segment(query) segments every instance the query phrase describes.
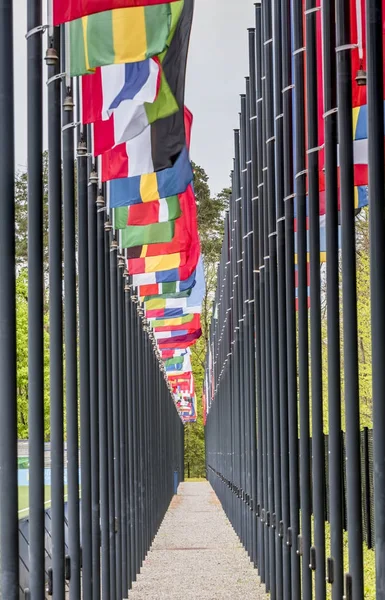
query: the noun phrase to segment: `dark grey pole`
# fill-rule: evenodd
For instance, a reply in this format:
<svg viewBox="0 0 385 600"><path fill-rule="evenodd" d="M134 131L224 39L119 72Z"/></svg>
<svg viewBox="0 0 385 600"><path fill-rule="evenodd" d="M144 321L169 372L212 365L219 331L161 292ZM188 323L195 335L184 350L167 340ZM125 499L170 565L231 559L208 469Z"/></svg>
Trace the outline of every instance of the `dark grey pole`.
<svg viewBox="0 0 385 600"><path fill-rule="evenodd" d="M108 598L110 593L110 586L111 570L110 566L109 507L108 453L107 405L106 354L106 328L105 271L106 267L105 254L105 247L104 216L103 212L99 212L97 220L97 286L98 308L98 378L99 412L100 484L101 556L101 564L102 598ZM99 192L99 200L101 205L101 192Z"/></svg>
<svg viewBox="0 0 385 600"><path fill-rule="evenodd" d="M45 575L44 562L44 334L43 315L45 283L43 277L43 169L42 160L43 138L42 107L42 33L32 31L42 24L42 0L34 0L28 3L27 16L27 68L28 150L28 330L28 403L29 441L29 467L30 471L29 492L29 548L30 570L30 590L33 597L43 596Z"/></svg>
<svg viewBox="0 0 385 600"><path fill-rule="evenodd" d="M118 287L117 279L118 275L117 258L117 248L113 252L111 248L110 253L110 289L106 291L110 293L110 312L111 334L111 363L112 369L111 373L112 387L112 420L111 425L112 437L111 441L113 454L114 493L115 529L115 533L116 571L115 575L116 583L116 596L119 600L122 596L122 549L121 544L122 540L121 521L121 498L120 494L121 476L120 443L120 434L119 379L118 324L118 299L117 295Z"/></svg>
<svg viewBox="0 0 385 600"><path fill-rule="evenodd" d="M49 40L46 60L48 67L48 103L50 107L48 114L48 192L49 214L49 305L50 327L50 411L51 445L51 496L52 538L54 542L52 550L52 587L57 599L64 600L64 449L63 438L64 432L63 399L64 395L63 350L63 284L62 219L62 176L61 153L61 104L60 97L61 83L60 79L52 79L60 73L60 63L55 57L60 49L60 28L54 28ZM53 54L53 60L48 58Z"/></svg>
<svg viewBox="0 0 385 600"><path fill-rule="evenodd" d="M311 304L310 319L311 390L312 442L312 481L313 485L312 504L314 523L314 542L309 563L311 569L315 571L315 597L324 598L326 594L325 565L325 459L323 425L322 364L321 327L320 225L319 218L319 184L318 119L317 61L316 32L317 15L315 0L306 0L306 81L308 186L310 261L310 300Z"/></svg>
<svg viewBox="0 0 385 600"><path fill-rule="evenodd" d="M0 5L0 151L2 158L0 162L0 199L1 209L0 230L0 277L2 288L0 296L0 321L2 325L0 332L0 379L2 383L0 397L0 513L7 516L0 519L0 597L17 600L19 596L18 516L17 439L16 385L16 319L15 296L15 249L14 166L14 105L13 82L13 3L9 0L2 0Z"/></svg>
<svg viewBox="0 0 385 600"><path fill-rule="evenodd" d="M90 403L91 415L90 419L91 435L91 447L92 469L91 477L92 491L92 584L93 600L100 600L101 588L101 554L100 547L101 543L100 522L100 471L99 448L99 411L98 396L99 384L98 361L98 283L97 224L96 200L97 196L97 182L88 182L88 264L89 286L89 335L90 357ZM91 146L91 135L90 128L88 128L88 150ZM91 159L88 174L95 173Z"/></svg>
<svg viewBox="0 0 385 600"><path fill-rule="evenodd" d="M78 444L78 408L77 345L77 314L76 291L76 254L74 156L73 97L71 88L67 86L64 79L63 88L64 100L63 105L63 192L64 214L64 279L65 351L66 397L68 476L68 511L69 551L71 567L70 588L71 599L80 600L80 530L79 507L79 467Z"/></svg>
<svg viewBox="0 0 385 600"><path fill-rule="evenodd" d="M362 531L360 429L358 367L357 310L356 267L355 223L354 194L354 164L352 130L352 101L350 39L350 0L336 0L337 87L340 181L341 222L342 234L342 286L343 308L344 365L346 432L347 513L349 550L349 572L351 579L353 597L359 598L363 597L363 539Z"/></svg>
<svg viewBox="0 0 385 600"><path fill-rule="evenodd" d="M293 7L294 32L293 36L295 101L295 186L297 217L297 251L298 273L298 342L299 364L300 446L300 480L301 536L298 540L298 550L302 558L302 593L305 598L312 599L312 581L311 572L308 567L310 558L311 536L311 492L309 418L309 382L308 361L309 353L308 328L307 258L306 200L305 121L304 64L303 8L301 0L295 0Z"/></svg>
<svg viewBox="0 0 385 600"><path fill-rule="evenodd" d="M342 472L341 399L340 321L339 290L338 213L338 205L335 200L338 192L337 171L337 116L335 112L336 102L335 8L335 0L324 0L322 12L323 24L324 112L325 175L326 191L326 207L327 299L328 369L328 398L329 426L328 449L330 508L331 555L328 560L333 572L328 571L328 580L332 582L332 600L339 600L343 594L343 499Z"/></svg>
<svg viewBox="0 0 385 600"><path fill-rule="evenodd" d="M374 484L376 575L376 599L381 600L385 599L385 517L383 509L385 505L385 439L383 427L385 423L385 405L384 401L385 379L384 365L385 349L385 318L384 314L385 280L385 251L384 247L385 231L384 196L385 183L384 176L384 163L383 64L383 7L379 1L366 0L366 19L368 103L369 187L370 201L371 278L372 320L373 403Z"/></svg>
<svg viewBox="0 0 385 600"><path fill-rule="evenodd" d="M79 348L80 370L80 428L81 494L81 529L82 551L82 594L84 598L93 597L92 578L92 511L91 488L92 467L91 458L91 433L90 429L91 417L90 394L90 335L88 251L88 184L87 151L87 128L78 137L77 166L78 248L78 262L79 276L78 280L79 298ZM78 109L78 118L80 118L80 110ZM80 98L78 93L78 104Z"/></svg>

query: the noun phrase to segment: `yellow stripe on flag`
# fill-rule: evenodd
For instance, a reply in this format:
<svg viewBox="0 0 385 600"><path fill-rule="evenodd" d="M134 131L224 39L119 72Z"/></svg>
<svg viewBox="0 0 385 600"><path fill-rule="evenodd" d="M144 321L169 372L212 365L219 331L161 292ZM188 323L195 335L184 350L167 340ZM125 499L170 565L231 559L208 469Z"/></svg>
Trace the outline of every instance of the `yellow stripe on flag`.
<svg viewBox="0 0 385 600"><path fill-rule="evenodd" d="M115 64L119 64L127 62L127 57L130 57L130 62L139 62L146 59L147 42L146 31L145 12L144 7L132 7L128 8L116 9L112 11L112 26L115 60Z"/></svg>
<svg viewBox="0 0 385 600"><path fill-rule="evenodd" d="M159 194L157 182L157 176L155 172L150 174L142 175L140 185L140 195L143 203L148 202L160 199Z"/></svg>
<svg viewBox="0 0 385 600"><path fill-rule="evenodd" d="M180 267L180 256L179 252L174 254L164 255L163 256L147 257L145 260L146 269L146 273L150 273L156 271L167 270Z"/></svg>
<svg viewBox="0 0 385 600"><path fill-rule="evenodd" d="M88 71L90 70L89 58L88 51L88 37L87 33L88 29L88 16L86 16L82 18L83 37L84 41L84 52L85 64Z"/></svg>
<svg viewBox="0 0 385 600"><path fill-rule="evenodd" d="M361 107L356 107L354 108L353 109L353 116L352 114L353 122L353 139L355 139L357 126L359 116L360 108Z"/></svg>
<svg viewBox="0 0 385 600"><path fill-rule="evenodd" d="M162 309L166 307L166 299L158 298L160 299L152 299L148 301L145 303L146 307L146 310L155 310Z"/></svg>
<svg viewBox="0 0 385 600"><path fill-rule="evenodd" d="M148 245L144 245L143 244L141 253L140 258L145 258L146 256L146 254L148 249Z"/></svg>

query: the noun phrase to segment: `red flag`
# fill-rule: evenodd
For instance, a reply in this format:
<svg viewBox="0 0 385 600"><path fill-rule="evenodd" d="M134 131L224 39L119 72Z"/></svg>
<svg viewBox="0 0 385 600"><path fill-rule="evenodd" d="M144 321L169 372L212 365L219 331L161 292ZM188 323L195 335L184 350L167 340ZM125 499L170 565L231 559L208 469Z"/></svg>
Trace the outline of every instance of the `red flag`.
<svg viewBox="0 0 385 600"><path fill-rule="evenodd" d="M146 6L155 5L164 3L164 0L54 0L53 9L53 17L54 25L57 25L80 18L84 16L96 13L122 8ZM168 0L169 3L177 0Z"/></svg>

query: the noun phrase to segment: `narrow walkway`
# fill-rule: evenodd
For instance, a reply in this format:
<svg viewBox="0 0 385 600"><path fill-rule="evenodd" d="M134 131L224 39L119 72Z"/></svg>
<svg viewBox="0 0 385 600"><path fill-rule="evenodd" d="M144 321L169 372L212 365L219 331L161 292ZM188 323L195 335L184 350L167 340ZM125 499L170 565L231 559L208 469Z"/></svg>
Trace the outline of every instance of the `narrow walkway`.
<svg viewBox="0 0 385 600"><path fill-rule="evenodd" d="M266 599L256 571L252 566L209 483L181 483L178 495L174 498L148 555L138 579L129 595L130 600L161 600L165 599L180 600L197 599L201 600L252 599Z"/></svg>

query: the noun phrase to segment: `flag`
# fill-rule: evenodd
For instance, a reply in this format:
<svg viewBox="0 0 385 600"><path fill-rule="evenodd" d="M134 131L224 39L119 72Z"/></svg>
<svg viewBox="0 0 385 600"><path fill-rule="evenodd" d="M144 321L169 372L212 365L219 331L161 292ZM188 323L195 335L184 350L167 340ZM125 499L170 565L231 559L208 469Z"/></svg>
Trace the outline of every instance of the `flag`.
<svg viewBox="0 0 385 600"><path fill-rule="evenodd" d="M179 294L191 294L192 289L196 283L196 273L194 272L190 277L183 281L163 282L162 281L150 283L139 283L139 296L144 297L162 296L164 295L168 297L171 296L175 297L176 293L180 298ZM186 295L182 297L187 297Z"/></svg>
<svg viewBox="0 0 385 600"><path fill-rule="evenodd" d="M160 339L158 340L158 344L161 349L167 349L187 347L195 343L197 339L201 338L202 332L201 328L197 331L174 337L174 336L166 338Z"/></svg>
<svg viewBox="0 0 385 600"><path fill-rule="evenodd" d="M154 298L167 299L171 298L180 299L186 298L190 296L192 291L191 289L187 289L187 290L180 292L164 294L156 295L147 295L141 296L141 300L144 302ZM142 286L139 291L141 291L148 286Z"/></svg>
<svg viewBox="0 0 385 600"><path fill-rule="evenodd" d="M129 248L132 246L137 246L138 243L145 244L158 243L156 242L171 240L174 234L174 221L171 221L163 223L157 223L149 225L139 226L129 226L120 231L120 244L122 248Z"/></svg>
<svg viewBox="0 0 385 600"><path fill-rule="evenodd" d="M133 286L140 287L146 285L161 283L176 283L182 280L184 278L179 277L179 269L175 268L170 270L158 272L141 274L137 275L133 275Z"/></svg>
<svg viewBox="0 0 385 600"><path fill-rule="evenodd" d="M82 124L90 124L102 120L107 120L123 105L126 109L132 105L139 106L146 102L153 103L158 96L162 71L159 60L155 57L141 62L122 64L115 64L97 68L93 74L89 74L82 77Z"/></svg>
<svg viewBox="0 0 385 600"><path fill-rule="evenodd" d="M182 329L190 332L198 330L201 326L199 314L192 314L188 315L183 315L185 316L169 319L157 319L152 322L152 326L155 332L174 332Z"/></svg>
<svg viewBox="0 0 385 600"><path fill-rule="evenodd" d="M193 344L195 344L196 340L200 338L202 334L202 329L197 329L199 330L192 333L187 333L186 335L182 335L178 337L168 338L158 340L158 345L161 350L171 350L174 348L187 348Z"/></svg>
<svg viewBox="0 0 385 600"><path fill-rule="evenodd" d="M128 272L132 275L137 275L145 273L151 273L163 271L168 271L172 269L177 269L180 267L185 267L187 263L187 252L178 252L169 254L152 256L140 258L128 259ZM142 246L144 254L149 246ZM129 252L132 250L130 247Z"/></svg>
<svg viewBox="0 0 385 600"><path fill-rule="evenodd" d="M123 229L128 225L148 225L154 223L158 223L172 221L178 218L181 214L181 209L178 195L173 196L149 203L122 207L114 209L114 225L115 229Z"/></svg>
<svg viewBox="0 0 385 600"><path fill-rule="evenodd" d="M180 155L172 168L150 174L133 176L128 177L128 171L123 178L119 178L110 182L109 186L110 194L110 205L112 208L150 202L184 192L193 179L193 173L187 149L186 147ZM103 182L114 178L115 172L109 168L102 173Z"/></svg>
<svg viewBox="0 0 385 600"><path fill-rule="evenodd" d="M183 8L183 0L175 2L142 7L123 8L102 12L74 20L69 25L70 75L75 76L83 75L99 66L124 63L139 62L160 54L166 49L171 40Z"/></svg>
<svg viewBox="0 0 385 600"><path fill-rule="evenodd" d="M202 304L205 292L204 270L202 257L200 257L196 271L196 281L195 285L192 289L191 294L188 298L169 298L153 297L145 303L146 316L149 318L165 316L179 316L182 314L200 313L202 309Z"/></svg>
<svg viewBox="0 0 385 600"><path fill-rule="evenodd" d="M53 5L53 22L54 26L89 15L101 12L124 8L150 6L164 3L164 0L54 0ZM168 2L174 2L177 0L168 0Z"/></svg>
<svg viewBox="0 0 385 600"><path fill-rule="evenodd" d="M161 68L156 82L149 81L147 97L150 99L140 102L141 98L146 98L145 90L132 100L122 101L112 112L111 116L106 120L95 120L93 129L94 145L94 155L98 156L108 151L112 148L133 138L141 133L154 122L172 115L178 111L178 105L165 77ZM93 79L93 75L83 76L83 80ZM150 64L157 64L154 59L150 59ZM112 65L112 67L120 67L120 65ZM131 67L130 64L121 66ZM154 82L157 86L154 90Z"/></svg>
<svg viewBox="0 0 385 600"><path fill-rule="evenodd" d="M156 261L148 261L147 257L158 257L161 265L161 258L171 254L175 255L179 252L179 260L176 266L185 267L185 271L190 274L196 267L199 256L199 242L195 196L191 186L189 186L185 193L180 195L179 197L182 214L175 222L175 229L174 236L171 242L162 244L152 244L146 247L140 246L135 248L131 248L128 254L128 269L131 274L147 273L156 270L164 270L171 267L148 268L147 263L151 263L156 266ZM163 264L168 264L166 259Z"/></svg>

